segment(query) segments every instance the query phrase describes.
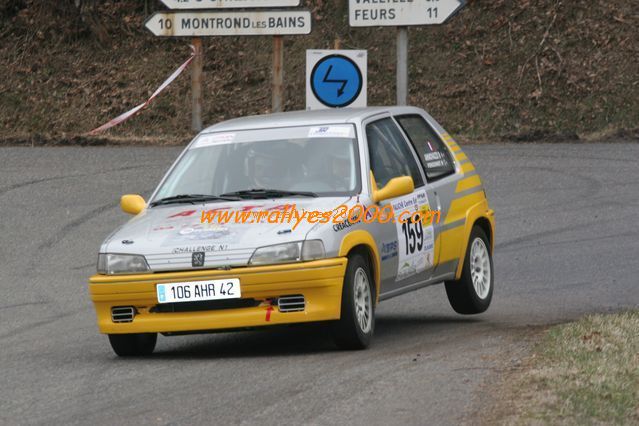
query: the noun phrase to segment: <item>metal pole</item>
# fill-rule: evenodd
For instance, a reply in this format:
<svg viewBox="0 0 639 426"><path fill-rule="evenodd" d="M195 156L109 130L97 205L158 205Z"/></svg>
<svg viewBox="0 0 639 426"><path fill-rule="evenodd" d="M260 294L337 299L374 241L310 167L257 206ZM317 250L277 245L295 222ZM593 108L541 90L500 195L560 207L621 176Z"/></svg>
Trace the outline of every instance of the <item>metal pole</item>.
<svg viewBox="0 0 639 426"><path fill-rule="evenodd" d="M283 36L273 36L273 71L272 94L272 112L279 112L283 111L283 87L284 81L283 73L284 75L283 64Z"/></svg>
<svg viewBox="0 0 639 426"><path fill-rule="evenodd" d="M396 83L397 97L397 105L407 105L408 93L408 27L402 26L398 27L397 38L397 79Z"/></svg>
<svg viewBox="0 0 639 426"><path fill-rule="evenodd" d="M192 64L192 130L198 132L202 130L202 80L203 58L202 39L197 37L192 39L192 43L195 49L195 57Z"/></svg>

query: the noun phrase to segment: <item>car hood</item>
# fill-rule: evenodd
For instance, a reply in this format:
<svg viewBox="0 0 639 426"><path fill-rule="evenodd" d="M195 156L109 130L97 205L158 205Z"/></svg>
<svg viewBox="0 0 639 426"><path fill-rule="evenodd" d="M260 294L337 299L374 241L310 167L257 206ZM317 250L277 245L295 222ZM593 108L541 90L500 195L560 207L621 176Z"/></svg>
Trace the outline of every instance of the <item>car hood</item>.
<svg viewBox="0 0 639 426"><path fill-rule="evenodd" d="M245 266L256 248L281 243L304 240L309 230L316 225L303 220L296 224L295 218L291 222L269 223L268 217L258 222L252 215L253 223L237 223L233 218L227 223L221 223L217 220L202 223L202 213L214 211L251 212L268 211L269 215L275 212L282 214L293 205L300 213L304 210L325 212L349 201L350 197L324 197L309 199L299 199L252 200L239 202L221 202L202 204L185 204L162 206L147 209L112 234L103 244L100 251L104 253L120 253L144 255L152 271L182 270L234 266ZM196 252L205 252L204 265L200 268L193 268L191 254ZM271 220L276 218L274 213Z"/></svg>

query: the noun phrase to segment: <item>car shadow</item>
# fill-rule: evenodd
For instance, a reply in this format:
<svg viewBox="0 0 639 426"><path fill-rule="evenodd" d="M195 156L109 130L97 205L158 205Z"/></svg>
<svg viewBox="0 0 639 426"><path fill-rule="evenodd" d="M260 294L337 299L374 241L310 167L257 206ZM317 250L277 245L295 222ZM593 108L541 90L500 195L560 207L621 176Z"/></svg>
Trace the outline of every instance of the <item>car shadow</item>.
<svg viewBox="0 0 639 426"><path fill-rule="evenodd" d="M173 341L170 348L158 348L152 357L156 359L208 359L305 356L326 353L343 352L332 342L329 323L316 323L314 324L299 324L248 331L173 337L169 339L181 339L180 343ZM389 345L405 345L419 342L427 334L435 337L450 333L483 322L482 318L453 316L405 315L387 315L377 316L373 350L376 346Z"/></svg>
<svg viewBox="0 0 639 426"><path fill-rule="evenodd" d="M375 341L382 341L391 340L398 337L401 338L415 336L415 332L438 333L443 330L448 331L483 322L481 317L434 315L391 314L376 318Z"/></svg>

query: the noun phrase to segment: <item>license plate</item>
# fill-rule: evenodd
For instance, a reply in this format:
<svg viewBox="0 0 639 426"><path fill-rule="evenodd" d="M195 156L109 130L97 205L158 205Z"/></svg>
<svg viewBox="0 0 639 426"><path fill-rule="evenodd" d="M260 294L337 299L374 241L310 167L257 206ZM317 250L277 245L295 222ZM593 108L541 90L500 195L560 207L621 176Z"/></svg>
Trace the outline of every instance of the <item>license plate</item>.
<svg viewBox="0 0 639 426"><path fill-rule="evenodd" d="M236 278L227 279L204 281L185 282L165 284L157 284L156 288L158 303L173 303L230 299L241 298L240 280Z"/></svg>

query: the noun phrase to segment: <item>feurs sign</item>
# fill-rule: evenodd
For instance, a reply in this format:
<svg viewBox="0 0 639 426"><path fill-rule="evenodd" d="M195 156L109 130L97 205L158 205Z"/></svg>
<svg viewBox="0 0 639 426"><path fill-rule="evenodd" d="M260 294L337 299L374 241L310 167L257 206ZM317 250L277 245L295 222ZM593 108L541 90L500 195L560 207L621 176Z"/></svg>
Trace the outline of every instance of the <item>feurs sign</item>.
<svg viewBox="0 0 639 426"><path fill-rule="evenodd" d="M164 12L154 14L144 25L156 36L231 36L254 35L282 35L309 34L311 30L311 16L309 11L296 10L288 11L238 12Z"/></svg>
<svg viewBox="0 0 639 426"><path fill-rule="evenodd" d="M349 0L349 23L351 27L390 26L398 27L397 38L397 105L406 105L408 97L408 26L421 25L434 25L444 23L464 6L466 0Z"/></svg>
<svg viewBox="0 0 639 426"><path fill-rule="evenodd" d="M349 20L350 26L356 27L379 26L402 26L442 24L463 6L463 1L457 0L349 0Z"/></svg>

